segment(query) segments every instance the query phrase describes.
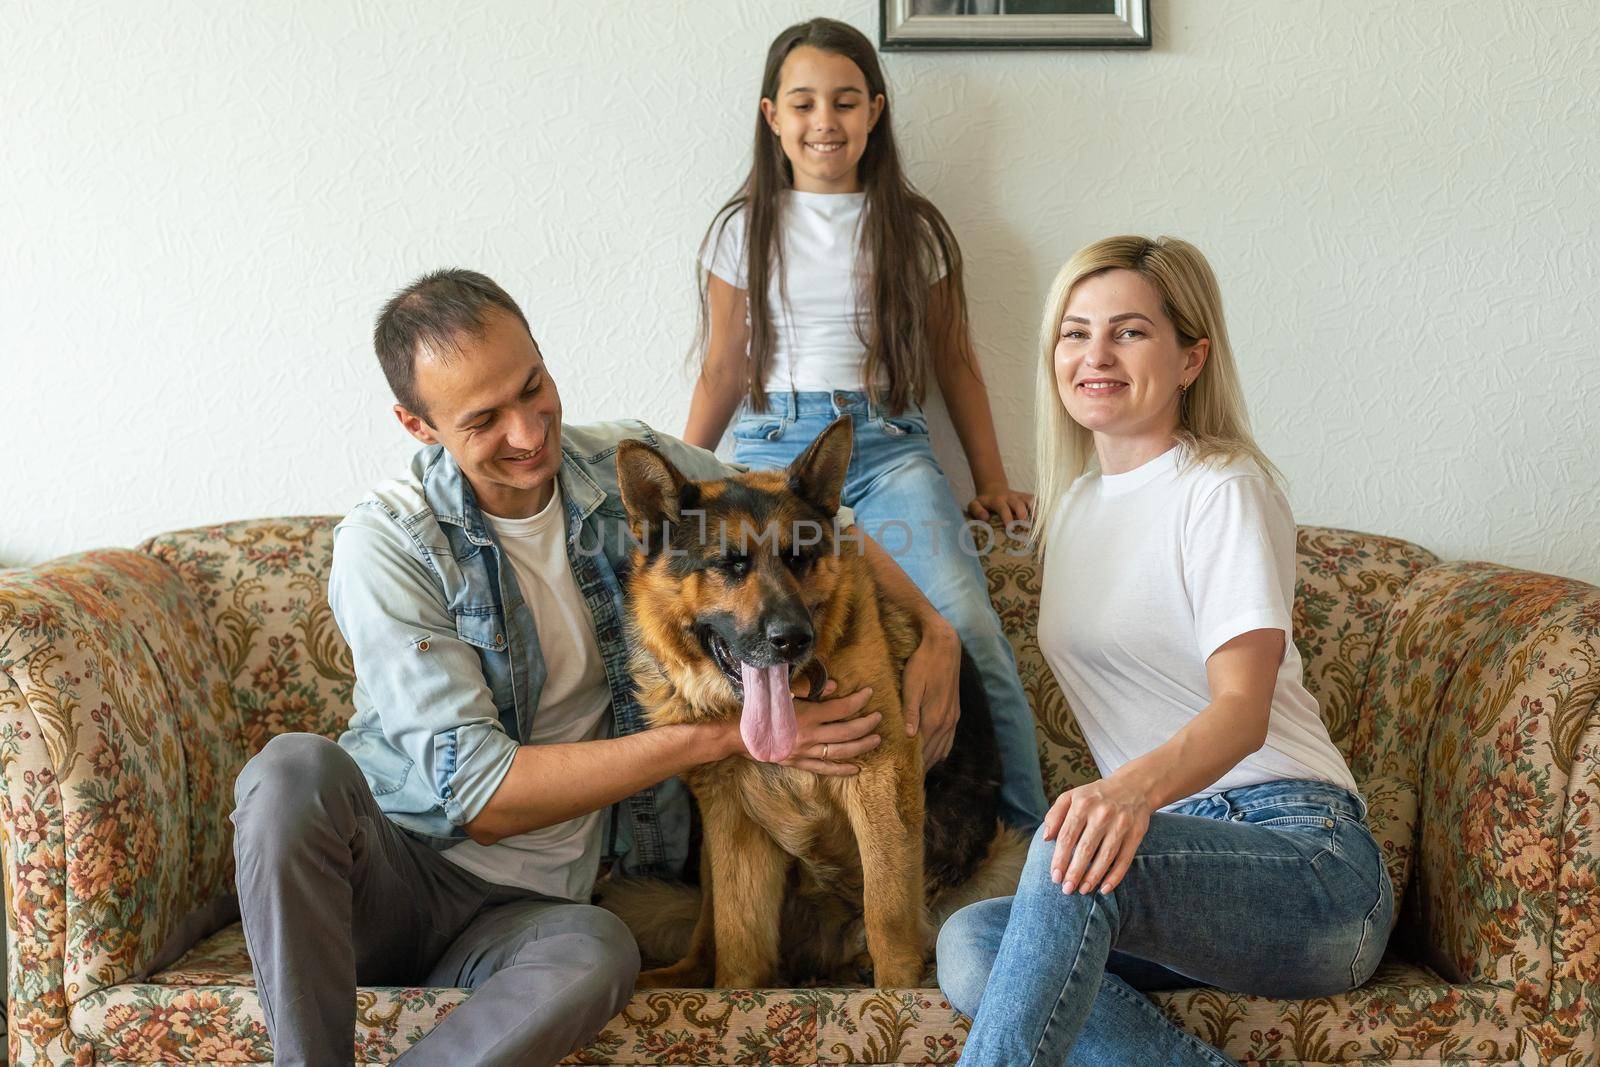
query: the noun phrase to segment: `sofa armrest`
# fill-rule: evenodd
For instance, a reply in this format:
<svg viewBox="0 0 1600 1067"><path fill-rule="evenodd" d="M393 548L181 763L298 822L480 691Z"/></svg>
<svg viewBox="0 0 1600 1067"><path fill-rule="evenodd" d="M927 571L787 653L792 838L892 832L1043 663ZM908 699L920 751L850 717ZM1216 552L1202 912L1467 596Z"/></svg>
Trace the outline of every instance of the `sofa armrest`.
<svg viewBox="0 0 1600 1067"><path fill-rule="evenodd" d="M199 605L170 568L142 553L107 549L0 575L0 769L5 777L0 816L6 838L11 1048L15 1063L62 1063L80 1053L65 1023L72 1001L140 975L176 952L175 940L199 932L196 923L231 892L232 860L226 815L243 750L229 689Z"/></svg>
<svg viewBox="0 0 1600 1067"><path fill-rule="evenodd" d="M0 795L0 845L3 849L6 915L8 1052L10 1064L73 1064L77 1044L67 1027L64 970L64 933L66 922L66 880L64 826L57 783L37 720L22 693L9 676L0 673L0 765L4 770L4 788Z"/></svg>
<svg viewBox="0 0 1600 1067"><path fill-rule="evenodd" d="M1401 944L1452 981L1489 984L1513 992L1526 1020L1528 1041L1548 1047L1547 1063L1569 1054L1588 1064L1594 1048L1594 1021L1580 1017L1600 985L1600 930L1593 903L1600 856L1595 705L1600 684L1600 589L1569 580L1481 563L1447 563L1420 573L1394 603L1372 668L1362 711L1372 732L1375 772L1419 783L1421 829L1414 884L1397 931Z"/></svg>
<svg viewBox="0 0 1600 1067"><path fill-rule="evenodd" d="M1600 606L1590 608L1588 695L1591 707L1575 740L1557 849L1556 898L1550 989L1545 1017L1526 1032L1542 1063L1594 1064L1600 1061L1600 696L1600 664L1595 657L1600 647ZM1577 697L1583 700L1583 688L1578 686Z"/></svg>

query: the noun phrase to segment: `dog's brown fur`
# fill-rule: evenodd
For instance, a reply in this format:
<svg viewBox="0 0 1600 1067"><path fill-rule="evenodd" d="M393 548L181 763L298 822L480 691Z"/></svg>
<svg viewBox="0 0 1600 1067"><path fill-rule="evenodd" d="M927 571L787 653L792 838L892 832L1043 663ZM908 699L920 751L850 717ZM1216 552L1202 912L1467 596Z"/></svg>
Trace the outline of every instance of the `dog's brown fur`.
<svg viewBox="0 0 1600 1067"><path fill-rule="evenodd" d="M988 840L961 840L966 876L924 876L924 784L921 739L906 737L900 686L902 668L920 640L914 618L881 596L866 558L849 545L836 551L833 521L852 445L849 420L836 422L786 471L753 472L719 482L688 483L660 454L637 442L624 442L618 453L619 481L639 547L629 581L632 664L641 703L652 726L739 717L741 699L703 640L705 618L720 617L728 628L751 630L775 604L802 604L816 638L811 657L794 672L820 683L821 672L800 669L823 663L845 692L873 687L867 710L881 713L879 746L856 759L858 775L835 778L738 757L699 767L685 776L704 820L698 911L686 949L678 927L693 899L685 892L659 889L628 906L613 886L608 903L633 925L646 955L679 961L641 976L643 986L760 987L797 972L855 979L866 949L875 986L921 985L933 927L957 903L1012 891L1027 842L992 823ZM728 544L756 544L743 574L708 561L707 546L725 532ZM815 528L820 540L808 553L790 535ZM695 508L716 525L696 530ZM776 532L778 544L754 538Z"/></svg>

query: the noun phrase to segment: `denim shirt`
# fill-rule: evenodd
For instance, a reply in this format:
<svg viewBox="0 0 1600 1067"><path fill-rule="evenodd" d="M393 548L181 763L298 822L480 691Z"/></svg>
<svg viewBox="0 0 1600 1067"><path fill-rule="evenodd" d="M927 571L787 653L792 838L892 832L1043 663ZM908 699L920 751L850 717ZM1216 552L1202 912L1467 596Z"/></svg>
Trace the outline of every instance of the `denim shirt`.
<svg viewBox="0 0 1600 1067"><path fill-rule="evenodd" d="M351 649L355 671L354 714L338 743L358 762L381 810L406 831L442 850L467 839L463 827L483 809L506 776L518 745L527 743L547 672L533 616L461 470L441 445L418 451L406 477L380 485L336 527L328 598L338 626ZM692 480L715 479L736 471L712 455L632 421L563 427L558 481L566 510L568 560L592 616L612 701L607 736L630 734L646 728L627 667L622 584L631 546L615 468L617 442L628 437L654 446ZM603 856L627 873L679 876L688 852L690 813L685 785L675 777L613 805L605 824Z"/></svg>

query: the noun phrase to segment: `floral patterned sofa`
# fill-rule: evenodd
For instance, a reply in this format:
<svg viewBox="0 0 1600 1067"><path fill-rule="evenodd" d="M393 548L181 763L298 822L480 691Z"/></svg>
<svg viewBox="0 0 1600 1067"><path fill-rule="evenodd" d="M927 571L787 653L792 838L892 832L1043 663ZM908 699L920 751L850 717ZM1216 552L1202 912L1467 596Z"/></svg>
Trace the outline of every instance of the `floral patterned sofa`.
<svg viewBox="0 0 1600 1067"><path fill-rule="evenodd" d="M246 758L282 730L337 734L350 709L351 661L324 600L332 520L298 518L243 522L160 535L134 550L101 550L0 574L0 741L11 1058L23 1064L270 1061L271 1052L231 902L230 785ZM1365 788L1403 900L1389 955L1370 983L1343 996L1285 1002L1200 989L1155 995L1173 1019L1241 1060L1267 1064L1597 1064L1600 1028L1600 588L1482 563L1446 563L1404 541L1330 529L1301 528L1295 634L1333 736ZM645 991L569 1064L897 1064L954 1062L966 1028L934 989ZM1035 709L1051 793L1093 774L1072 716L1032 643L1039 573L1027 557L989 555L991 594L1009 629ZM366 1063L393 1060L468 994L453 989L372 988L359 991L357 1054Z"/></svg>

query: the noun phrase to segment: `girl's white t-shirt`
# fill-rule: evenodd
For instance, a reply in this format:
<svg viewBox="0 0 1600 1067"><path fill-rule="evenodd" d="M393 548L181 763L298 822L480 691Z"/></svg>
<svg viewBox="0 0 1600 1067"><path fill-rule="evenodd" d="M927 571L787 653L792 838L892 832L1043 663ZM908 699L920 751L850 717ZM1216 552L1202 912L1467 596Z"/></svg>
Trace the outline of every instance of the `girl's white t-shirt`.
<svg viewBox="0 0 1600 1067"><path fill-rule="evenodd" d="M869 281L870 258L861 251L861 230L866 192L827 194L787 190L781 193L779 220L784 269L781 277L774 262L767 296L774 329L774 348L763 385L768 392L863 390L863 365L867 352L863 339L871 328L859 303L860 288ZM747 291L746 211L738 210L716 224L704 263L706 269L732 286Z"/></svg>
<svg viewBox="0 0 1600 1067"><path fill-rule="evenodd" d="M1253 629L1276 628L1285 634L1285 654L1278 672L1265 744L1210 786L1166 807L1241 786L1286 779L1318 779L1358 792L1351 773L1318 714L1317 702L1302 683L1303 663L1292 638L1291 610L1294 587L1295 524L1285 496L1252 459L1242 458L1219 464L1182 463L1182 450L1177 447L1131 471L1111 476L1092 471L1073 483L1050 519L1038 624L1039 645L1074 712L1102 777L1168 741L1211 702L1205 662L1224 643Z"/></svg>

